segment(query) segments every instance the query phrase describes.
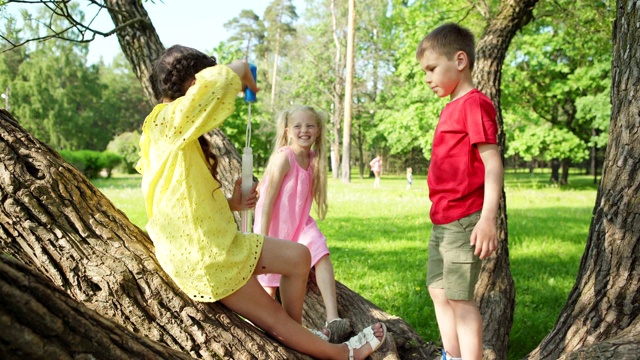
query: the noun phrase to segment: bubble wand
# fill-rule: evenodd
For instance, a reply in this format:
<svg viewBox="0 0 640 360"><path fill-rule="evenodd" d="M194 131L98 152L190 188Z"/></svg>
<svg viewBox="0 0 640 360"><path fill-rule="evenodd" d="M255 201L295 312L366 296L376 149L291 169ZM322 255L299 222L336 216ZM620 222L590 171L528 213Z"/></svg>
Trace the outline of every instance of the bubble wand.
<svg viewBox="0 0 640 360"><path fill-rule="evenodd" d="M242 159L241 186L243 200L250 194L253 183L253 161L252 148L250 147L251 133L251 117L252 103L257 101L256 93L247 87L245 90L245 101L248 105L248 111L245 146L243 150ZM241 231L244 233L248 233L252 232L252 223L251 210L246 209L241 212ZM255 65L249 63L250 70L254 79L257 80L257 69Z"/></svg>

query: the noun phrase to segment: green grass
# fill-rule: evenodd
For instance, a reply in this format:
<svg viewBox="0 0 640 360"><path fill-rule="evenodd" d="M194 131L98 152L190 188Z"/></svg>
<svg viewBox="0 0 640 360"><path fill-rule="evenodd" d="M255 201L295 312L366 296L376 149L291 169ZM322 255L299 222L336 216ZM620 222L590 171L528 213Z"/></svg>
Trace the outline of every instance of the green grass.
<svg viewBox="0 0 640 360"><path fill-rule="evenodd" d="M337 279L389 313L404 318L425 340L437 342L439 337L432 304L425 285L427 246L431 225L428 215L429 202L425 176L415 175L413 187L407 191L405 178L401 176L382 176L381 189L372 189L373 179L354 178L349 185L334 179L329 180L329 212L327 218L318 224L327 237ZM592 177L570 174L569 185L560 188L549 185L549 173L537 172L532 175L528 173L510 173L505 176L511 269L516 286L516 306L510 340L509 359L521 359L538 344L552 328L574 282L587 237L596 191ZM139 189L140 177L131 176L93 182L138 226L144 227L146 216Z"/></svg>
<svg viewBox="0 0 640 360"><path fill-rule="evenodd" d="M109 179L95 179L91 182L120 209L123 211L132 222L144 230L147 221L146 208L145 210L144 199L141 190L141 175L117 175Z"/></svg>

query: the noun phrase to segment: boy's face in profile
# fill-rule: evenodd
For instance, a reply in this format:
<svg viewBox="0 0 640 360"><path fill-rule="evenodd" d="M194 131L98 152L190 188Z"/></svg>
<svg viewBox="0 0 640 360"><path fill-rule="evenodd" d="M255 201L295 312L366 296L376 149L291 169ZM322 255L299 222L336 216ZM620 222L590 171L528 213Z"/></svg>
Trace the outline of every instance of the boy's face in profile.
<svg viewBox="0 0 640 360"><path fill-rule="evenodd" d="M435 52L427 49L420 60L420 67L426 73L425 81L436 94L440 97L450 96L457 89L462 77L462 73L465 68L466 60L461 64L459 55L464 53L460 51L456 55L449 59L443 54Z"/></svg>

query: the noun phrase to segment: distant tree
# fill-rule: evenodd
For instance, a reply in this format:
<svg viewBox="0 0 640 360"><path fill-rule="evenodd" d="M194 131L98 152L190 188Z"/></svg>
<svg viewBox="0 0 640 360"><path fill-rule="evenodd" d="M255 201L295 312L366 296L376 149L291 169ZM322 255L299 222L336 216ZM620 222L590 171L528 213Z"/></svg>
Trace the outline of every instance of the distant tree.
<svg viewBox="0 0 640 360"><path fill-rule="evenodd" d="M355 25L357 14L355 0L349 0L349 4L347 38L346 67L345 84L344 109L343 132L343 138L341 178L343 182L350 182L351 174L351 126L353 113L352 109L353 101L353 94L355 63L355 41L356 25Z"/></svg>
<svg viewBox="0 0 640 360"><path fill-rule="evenodd" d="M580 163L591 155L592 162L596 162L598 149L603 149L607 142L609 107L611 49L611 24L615 15L614 0L592 1L574 1L560 0L552 2L543 2L535 11L536 21L514 38L514 45L507 58L503 77L510 86L505 87L504 96L505 117L510 124L507 128L510 144L517 144L522 158L528 159L535 158L548 161L555 159L562 161L563 170L560 182L566 183L569 175L568 170L571 163ZM537 138L529 135L537 132L546 134L545 141L542 145ZM528 147L535 152L527 152ZM510 154L516 153L515 147Z"/></svg>
<svg viewBox="0 0 640 360"><path fill-rule="evenodd" d="M151 111L152 107L148 100L145 96L141 85L133 72L129 64L122 54L118 54L108 66L102 63L97 64L99 72L99 80L102 85L102 92L100 98L100 113L94 115L105 119L103 120L112 124L110 133L115 134L140 130L143 122L146 116Z"/></svg>
<svg viewBox="0 0 640 360"><path fill-rule="evenodd" d="M0 46L0 53L2 54L0 57L0 93L10 92L19 70L20 66L26 59L26 49L23 47L14 49L11 51L6 51L12 46L6 43L2 43ZM10 38L20 39L23 34L17 26L15 18L7 17L4 23L4 29L0 32ZM5 106L5 103L11 101L11 99L3 99L6 101L0 101L0 106Z"/></svg>
<svg viewBox="0 0 640 360"><path fill-rule="evenodd" d="M251 49L264 42L265 34L264 24L258 15L251 10L242 10L238 16L226 22L224 26L227 30L232 31L232 35L228 39L229 42L234 43L247 43L243 46L244 50L244 58L247 62L250 59Z"/></svg>
<svg viewBox="0 0 640 360"><path fill-rule="evenodd" d="M278 74L279 60L286 38L296 33L293 23L298 17L296 9L291 0L274 0L266 7L264 19L266 23L266 38L271 45L268 47L272 49L273 61L273 65L271 75L271 86L270 109L271 113L275 112L276 92L278 81Z"/></svg>
<svg viewBox="0 0 640 360"><path fill-rule="evenodd" d="M117 154L122 157L124 172L127 173L136 173L135 166L139 158L140 146L139 147L140 138L140 134L137 130L132 132L125 132L118 135L107 145L107 150Z"/></svg>
<svg viewBox="0 0 640 360"><path fill-rule="evenodd" d="M110 122L102 121L97 112L102 88L98 80L98 72L96 67L86 65L87 45L52 38L50 41L37 43L29 49L24 49L27 56L19 65L16 76L12 83L11 95L12 99L12 110L21 120L25 127L56 149L69 149L73 150L84 149L103 150L113 133L110 129ZM40 12L36 18L41 22L26 22L21 36L36 37L49 31L42 23L49 15L45 12ZM57 20L48 25L55 30L65 26L61 20Z"/></svg>

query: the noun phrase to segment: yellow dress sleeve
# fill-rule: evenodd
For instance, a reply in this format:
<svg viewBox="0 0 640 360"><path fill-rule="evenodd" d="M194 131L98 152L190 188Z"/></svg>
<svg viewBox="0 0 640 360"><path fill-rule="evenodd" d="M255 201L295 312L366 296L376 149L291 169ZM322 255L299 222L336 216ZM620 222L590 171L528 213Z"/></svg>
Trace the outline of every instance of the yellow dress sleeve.
<svg viewBox="0 0 640 360"><path fill-rule="evenodd" d="M167 109L170 113L162 117L172 122L167 127L168 142L180 148L191 141L221 125L224 120L233 113L235 106L235 100L242 89L241 82L237 74L228 67L223 65L219 65L201 70L196 76L196 83L188 89L186 94L170 103Z"/></svg>
<svg viewBox="0 0 640 360"><path fill-rule="evenodd" d="M156 142L161 142L164 152L182 148L191 141L219 126L234 111L237 94L241 91L241 83L239 77L229 67L222 65L206 68L196 74L196 83L190 87L185 95L169 103L158 104L146 118L142 127L140 159L136 165L136 170L143 175L149 164L149 156L151 137Z"/></svg>

